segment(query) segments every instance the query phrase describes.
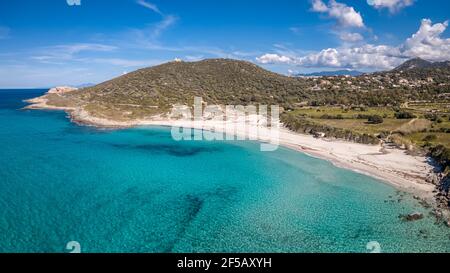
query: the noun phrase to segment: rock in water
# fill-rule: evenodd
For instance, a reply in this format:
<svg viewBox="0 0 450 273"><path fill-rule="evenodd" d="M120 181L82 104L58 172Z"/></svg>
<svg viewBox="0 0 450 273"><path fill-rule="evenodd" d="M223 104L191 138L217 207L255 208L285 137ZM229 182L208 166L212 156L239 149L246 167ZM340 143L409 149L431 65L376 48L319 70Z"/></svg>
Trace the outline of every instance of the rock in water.
<svg viewBox="0 0 450 273"><path fill-rule="evenodd" d="M413 214L409 214L406 216L406 220L409 221L414 221L419 220L424 218L423 214L421 213L411 213Z"/></svg>
<svg viewBox="0 0 450 273"><path fill-rule="evenodd" d="M421 213L416 212L414 213L413 213L405 215L402 215L399 217L406 221L416 221L424 218L424 215Z"/></svg>

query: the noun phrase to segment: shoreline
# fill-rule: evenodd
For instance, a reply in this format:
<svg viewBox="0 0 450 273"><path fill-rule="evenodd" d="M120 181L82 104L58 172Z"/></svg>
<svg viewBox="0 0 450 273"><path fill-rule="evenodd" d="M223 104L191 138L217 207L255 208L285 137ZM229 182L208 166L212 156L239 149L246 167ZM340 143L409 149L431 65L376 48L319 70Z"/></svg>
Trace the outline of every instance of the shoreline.
<svg viewBox="0 0 450 273"><path fill-rule="evenodd" d="M314 138L313 136L296 133L280 126L279 133L279 145L308 155L317 158L331 162L334 166L352 171L375 178L398 189L415 195L427 201L435 203L434 192L436 188L434 184L427 182L428 177L434 173L433 167L425 156L416 156L408 155L406 151L394 148L387 149L381 145L367 145L335 139ZM31 104L24 109L45 110L53 110L64 111L68 114L71 121L80 124L103 128L112 128L121 129L144 126L153 126L178 127L207 130L213 128L217 132L225 132L224 122L207 120L198 125L189 120L172 120L168 118L154 117L155 118L130 121L115 121L91 116L81 108L61 107L47 105L47 99L40 97L25 101ZM236 131L234 135L239 136L246 135L245 132ZM256 141L265 142L262 138Z"/></svg>
<svg viewBox="0 0 450 273"><path fill-rule="evenodd" d="M371 177L398 190L409 194L423 206L432 209L431 213L450 228L450 207L443 206L439 196L440 173L436 171L436 167L431 163L429 158L425 156L415 156L408 154L406 150L387 146L382 143L378 145L361 144L337 139L316 138L311 135L301 134L292 131L279 124L279 132L278 145L307 155L316 158L328 161L336 167L348 170ZM24 101L30 104L22 109L65 111L72 122L82 125L108 129L123 129L137 127L154 126L187 128L220 133L228 132L224 120L202 120L201 125L191 120L174 120L166 117L156 116L144 119L125 121L117 121L92 116L81 107L61 107L48 105L48 99L44 96ZM262 144L270 141L250 135L249 125L246 123L247 128L240 132L237 128L233 133L233 137L244 137L253 141L258 141Z"/></svg>

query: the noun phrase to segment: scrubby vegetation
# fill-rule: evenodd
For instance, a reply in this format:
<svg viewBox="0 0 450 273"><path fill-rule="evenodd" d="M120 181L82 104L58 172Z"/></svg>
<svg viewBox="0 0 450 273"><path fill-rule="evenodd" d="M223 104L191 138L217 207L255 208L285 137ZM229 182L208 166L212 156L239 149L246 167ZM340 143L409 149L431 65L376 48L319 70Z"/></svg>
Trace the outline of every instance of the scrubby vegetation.
<svg viewBox="0 0 450 273"><path fill-rule="evenodd" d="M417 109L410 107L406 110L395 107L337 107L333 106L311 107L306 106L286 113L282 116L282 120L288 128L301 133L313 133L321 132L325 133L325 137L334 138L339 138L369 144L375 144L382 140L391 142L402 148L418 150L423 153L428 153L435 158L441 164L446 167L450 159L448 151L450 148L450 122L446 120L445 116L449 114L440 113L435 114L438 118L432 120L426 119L427 115L422 112L420 104L416 104ZM409 117L408 119L404 118L398 119L400 112L402 117Z"/></svg>
<svg viewBox="0 0 450 273"><path fill-rule="evenodd" d="M378 115L372 115L374 116L369 116L368 118L368 122L372 124L380 124L384 122L382 121L384 121L382 117Z"/></svg>
<svg viewBox="0 0 450 273"><path fill-rule="evenodd" d="M394 114L397 119L412 119L417 117L413 114L409 112L403 111L399 111Z"/></svg>
<svg viewBox="0 0 450 273"><path fill-rule="evenodd" d="M361 133L347 129L330 126L326 124L314 122L314 120L306 118L301 116L288 114L283 114L281 118L286 127L296 132L310 134L324 133L326 138L335 138L347 140L365 144L377 144L381 141L376 136L370 135L366 133Z"/></svg>

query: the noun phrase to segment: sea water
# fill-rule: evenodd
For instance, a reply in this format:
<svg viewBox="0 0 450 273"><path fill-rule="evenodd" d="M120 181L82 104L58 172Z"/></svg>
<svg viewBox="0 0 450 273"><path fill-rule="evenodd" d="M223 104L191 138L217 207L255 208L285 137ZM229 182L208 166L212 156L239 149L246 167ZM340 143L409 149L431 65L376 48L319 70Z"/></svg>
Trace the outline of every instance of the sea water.
<svg viewBox="0 0 450 273"><path fill-rule="evenodd" d="M20 110L26 105L23 100L41 95L47 90L0 90L0 252L68 252L67 244L72 241L78 242L82 252L347 252L368 252L367 244L378 246L381 252L450 252L450 229L441 224L413 198L376 179L334 166L330 163L286 148L281 148L274 152L261 152L259 143L247 141L188 141L180 142L172 140L169 128L155 127L120 130L101 130L71 123L64 112L52 111ZM399 215L421 211L426 218L413 222L403 221Z"/></svg>

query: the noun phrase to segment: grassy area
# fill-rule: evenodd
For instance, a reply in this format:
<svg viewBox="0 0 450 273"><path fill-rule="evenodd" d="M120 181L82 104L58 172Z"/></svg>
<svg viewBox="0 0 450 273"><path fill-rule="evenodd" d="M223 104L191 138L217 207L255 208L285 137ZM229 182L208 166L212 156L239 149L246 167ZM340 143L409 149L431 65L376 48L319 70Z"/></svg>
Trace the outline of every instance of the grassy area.
<svg viewBox="0 0 450 273"><path fill-rule="evenodd" d="M384 122L381 124L368 124L367 120L359 119L345 119L341 120L331 119L333 120L325 119L315 119L314 121L318 123L338 128L348 129L359 133L376 134L383 132L391 132L396 130L402 126L402 125L406 124L411 120L399 120L390 118L388 119L384 119Z"/></svg>
<svg viewBox="0 0 450 273"><path fill-rule="evenodd" d="M334 116L341 115L345 118L352 119L359 115L380 115L384 117L394 117L394 112L391 108L383 107L373 108L375 107L368 108L362 107L364 108L351 108L333 107L329 107L323 106L325 107L308 107L297 109L291 112L292 114L297 115L303 115L312 118L319 118L325 115L332 115Z"/></svg>
<svg viewBox="0 0 450 273"><path fill-rule="evenodd" d="M450 104L448 103L442 103L432 102L434 103L428 102L411 102L413 103L408 103L408 109L419 112L423 113L430 112L435 112L443 114L449 114L450 112Z"/></svg>
<svg viewBox="0 0 450 273"><path fill-rule="evenodd" d="M450 134L446 133L431 133L427 132L425 133L415 133L408 136L409 139L415 143L421 146L422 146L428 143L432 145L443 145L448 148L450 148Z"/></svg>
<svg viewBox="0 0 450 273"><path fill-rule="evenodd" d="M401 109L390 107L355 107L351 108L337 107L309 107L299 108L288 113L288 115L296 118L290 120L299 123L296 127L302 128L315 125L315 131L326 128L329 136L334 137L334 133L333 128L340 132L347 131L360 135L366 134L372 136L378 136L385 137L391 135L395 135L395 140L401 140L402 143L411 143L419 147L426 145L443 145L450 148L450 121L448 115L435 111L444 111L449 105L444 103L424 104L414 103L406 109ZM376 115L383 118L382 123L377 124L369 123L367 117ZM433 120L427 119L427 112L422 111L428 107L432 107L437 118ZM414 116L406 119L398 119L395 114L399 112L406 111ZM417 108L411 109L412 106Z"/></svg>

